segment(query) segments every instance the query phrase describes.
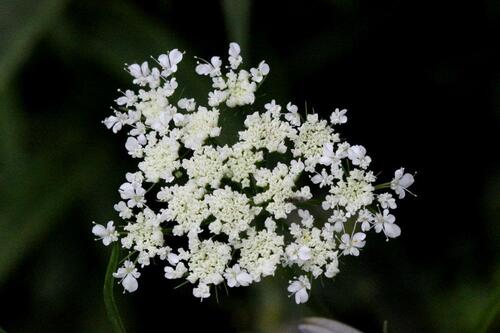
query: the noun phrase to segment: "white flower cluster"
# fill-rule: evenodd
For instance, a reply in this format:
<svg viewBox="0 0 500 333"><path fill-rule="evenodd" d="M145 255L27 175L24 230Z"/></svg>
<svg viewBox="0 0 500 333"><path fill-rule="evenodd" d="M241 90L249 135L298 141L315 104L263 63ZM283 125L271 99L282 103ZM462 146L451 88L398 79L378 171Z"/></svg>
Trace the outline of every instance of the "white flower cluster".
<svg viewBox="0 0 500 333"><path fill-rule="evenodd" d="M92 232L106 245L118 241L129 252L123 265L114 275L129 293L138 288L139 268L155 262L163 262L166 279L184 279L193 285L193 296L203 299L210 296L213 289L224 283L229 287L248 286L276 273L279 268L288 268L297 274L288 287L296 302L303 303L308 300L312 280L322 277L333 278L339 271L339 259L344 256L358 256L366 241L366 233L371 230L384 234L387 239L399 236L401 231L391 213L396 207L396 198L402 199L415 179L401 168L389 183L376 184L376 175L368 169L371 160L363 146L350 144L341 138L334 127L347 122L346 110L334 109L329 120L320 119L318 114L302 114L297 106L289 102L284 109L274 100L266 102L260 112L255 102L255 92L269 72L269 66L263 61L255 69L238 69L243 62L238 44L230 43L228 65L223 68L220 57L212 57L209 62L199 59L195 69L197 74L211 77L213 90L208 93L206 104L180 95L175 74L184 55L176 49L159 56L153 68L146 62L126 67L139 90L126 90L116 101L119 109L103 121L115 133L127 127L128 137L124 146L129 154L138 160L137 171L126 174L126 182L119 187L120 201L114 207L123 222L94 225ZM220 126L219 118L223 113L247 112L243 129L236 133L232 145L220 140L225 129ZM246 105L253 105L250 113L237 108Z"/></svg>

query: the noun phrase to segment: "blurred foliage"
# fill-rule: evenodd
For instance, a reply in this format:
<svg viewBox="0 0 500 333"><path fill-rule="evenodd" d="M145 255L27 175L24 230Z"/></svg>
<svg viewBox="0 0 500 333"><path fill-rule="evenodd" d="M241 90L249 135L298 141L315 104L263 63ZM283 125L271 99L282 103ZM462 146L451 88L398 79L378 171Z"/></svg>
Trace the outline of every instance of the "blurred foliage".
<svg viewBox="0 0 500 333"><path fill-rule="evenodd" d="M266 59L273 69L260 97L308 104L325 115L335 106L350 108L350 124L342 132L368 148L380 170L394 170L402 164L417 172L417 197L406 200L398 216L405 235L387 245L382 239L373 239L359 260L347 260L336 280L316 283L310 304L298 307L285 297L286 275L266 280L259 286L233 291L218 304L214 300L198 303L187 288L172 289L176 285L161 278L161 267L144 270L139 291L133 295L116 295L128 332L157 331L279 332L300 317L312 315L335 318L367 332L379 332L385 319L391 332L485 332L500 331L498 312L500 301L500 182L498 145L500 86L499 53L492 47L498 41L499 1L481 0L464 6L452 1L408 3L395 0L375 3L355 0L326 0L277 2L241 0L199 1L141 1L0 0L0 222L0 326L10 332L109 332L111 328L102 299L102 285L109 253L93 241L90 222L116 218L111 205L119 198L116 191L125 172L134 168L123 147L123 137L107 132L100 123L116 95L116 89L130 84L122 66L175 47L205 58L224 51L229 40L240 42L247 64ZM186 70L177 75L192 97L201 97L207 84ZM185 69L195 62L192 58L183 63Z"/></svg>

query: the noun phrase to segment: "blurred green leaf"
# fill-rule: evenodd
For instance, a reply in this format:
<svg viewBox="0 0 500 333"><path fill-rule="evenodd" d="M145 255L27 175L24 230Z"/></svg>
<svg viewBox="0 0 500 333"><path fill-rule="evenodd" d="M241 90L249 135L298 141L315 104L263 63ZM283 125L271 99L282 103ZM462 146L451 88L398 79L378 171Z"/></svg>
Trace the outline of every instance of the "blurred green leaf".
<svg viewBox="0 0 500 333"><path fill-rule="evenodd" d="M270 333L277 332L279 328L283 323L286 317L287 304L285 302L284 298L280 297L279 281L268 279L270 280L263 280L256 288L256 307L258 310L258 315L256 319L257 332Z"/></svg>
<svg viewBox="0 0 500 333"><path fill-rule="evenodd" d="M4 173L8 168L11 172L14 168L18 168L22 159L24 158L22 140L22 128L24 120L20 111L17 100L11 89L6 89L4 90L0 90L0 156L2 156L0 163L0 172Z"/></svg>
<svg viewBox="0 0 500 333"><path fill-rule="evenodd" d="M103 292L105 307L114 332L119 333L124 333L125 331L114 296L114 288L115 280L112 274L116 270L118 263L119 259L120 245L118 242L115 242L112 249L105 277Z"/></svg>
<svg viewBox="0 0 500 333"><path fill-rule="evenodd" d="M72 203L79 198L82 186L88 181L88 174L95 174L95 163L102 158L102 152L93 150L93 155L88 156L83 152L84 158L75 163L74 169L65 174L53 169L53 160L49 158L31 161L30 170L38 170L35 174L28 170L10 181L16 184L10 188L7 186L2 190L11 192L1 194L6 198L5 202L9 210L0 210L0 285L4 283L9 274L36 243L42 239L64 214ZM61 150L62 154L70 155L69 150Z"/></svg>
<svg viewBox="0 0 500 333"><path fill-rule="evenodd" d="M171 49L176 48L188 52L176 77L190 90L184 92L190 97L198 97L207 95L204 82L194 75L194 71L183 70L191 65L186 63L191 60L194 64L193 56L197 55L196 50L161 22L156 21L142 13L135 5L125 1L112 1L107 4L105 18L96 16L91 30L86 26L82 26L77 20L63 19L60 23L58 29L54 29L50 35L57 48L68 50L75 56L81 57L86 60L90 59L112 73L128 81L130 76L123 70L123 64L146 61L151 56L156 56ZM90 15L95 15L91 8L84 8L82 10L88 10ZM85 7L85 2L79 4Z"/></svg>
<svg viewBox="0 0 500 333"><path fill-rule="evenodd" d="M249 45L249 36L251 5L251 0L222 0L222 5L224 13L225 23L228 37L231 41L238 42L243 50L247 50Z"/></svg>
<svg viewBox="0 0 500 333"><path fill-rule="evenodd" d="M31 50L40 37L44 35L49 25L54 24L58 16L62 13L67 0L3 0L0 4L0 43L0 74L0 91L3 90L20 66L31 54Z"/></svg>
<svg viewBox="0 0 500 333"><path fill-rule="evenodd" d="M7 333L7 332L0 327L0 333Z"/></svg>

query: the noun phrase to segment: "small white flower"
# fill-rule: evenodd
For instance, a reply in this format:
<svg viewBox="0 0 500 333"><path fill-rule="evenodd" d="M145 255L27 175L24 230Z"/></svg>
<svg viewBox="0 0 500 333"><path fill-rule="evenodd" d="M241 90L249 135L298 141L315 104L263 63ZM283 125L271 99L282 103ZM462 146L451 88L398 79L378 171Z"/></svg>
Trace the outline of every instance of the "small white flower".
<svg viewBox="0 0 500 333"><path fill-rule="evenodd" d="M301 219L302 224L306 227L309 228L311 228L313 224L314 220L314 218L310 213L308 210L304 210L300 209L298 210L298 214Z"/></svg>
<svg viewBox="0 0 500 333"><path fill-rule="evenodd" d="M300 304L305 303L308 301L309 296L307 290L311 290L311 285L308 279L304 274L297 279L291 282L287 289L291 294L291 295L295 295L295 300L296 304Z"/></svg>
<svg viewBox="0 0 500 333"><path fill-rule="evenodd" d="M334 210L333 215L332 215L328 218L328 222L333 223L333 230L336 232L340 232L344 231L344 224L347 220L345 213L339 210Z"/></svg>
<svg viewBox="0 0 500 333"><path fill-rule="evenodd" d="M122 199L127 200L127 205L131 208L136 207L136 206L140 208L144 205L145 201L144 196L146 192L140 185L129 183L124 183L119 187L119 192Z"/></svg>
<svg viewBox="0 0 500 333"><path fill-rule="evenodd" d="M105 228L103 225L99 224L95 224L92 229L92 233L99 238L98 239L98 240L102 240L102 243L106 246L110 245L109 244L118 240L118 233L115 229L113 222L114 221L109 221Z"/></svg>
<svg viewBox="0 0 500 333"><path fill-rule="evenodd" d="M289 112L285 114L285 119L290 122L291 125L296 127L301 125L301 121L300 116L298 113L298 107L290 102L289 102L286 107Z"/></svg>
<svg viewBox="0 0 500 333"><path fill-rule="evenodd" d="M341 237L341 242L342 242L339 246L339 248L343 250L343 254L345 255L349 255L358 256L359 254L359 249L364 247L365 243L366 234L361 232L358 232L353 235L352 240L350 235L348 234L343 234Z"/></svg>
<svg viewBox="0 0 500 333"><path fill-rule="evenodd" d="M210 296L210 288L205 284L200 283L197 287L193 289L193 295L201 300L202 300L205 298L211 297Z"/></svg>
<svg viewBox="0 0 500 333"><path fill-rule="evenodd" d="M303 201L308 200L312 198L312 194L310 190L309 186L303 186L297 194L296 192L296 198L299 200Z"/></svg>
<svg viewBox="0 0 500 333"><path fill-rule="evenodd" d="M276 223L272 218L268 217L265 221L265 226L268 231L273 232L276 230Z"/></svg>
<svg viewBox="0 0 500 333"><path fill-rule="evenodd" d="M170 264L174 266L180 261L180 256L172 252L167 255L167 259Z"/></svg>
<svg viewBox="0 0 500 333"><path fill-rule="evenodd" d="M364 233L365 232L371 229L373 221L374 221L374 215L367 210L368 209L364 209L360 211L359 210L357 221L357 223L361 223L361 229Z"/></svg>
<svg viewBox="0 0 500 333"><path fill-rule="evenodd" d="M143 155L143 147L135 137L128 137L125 146L129 154L130 155L135 158L141 158Z"/></svg>
<svg viewBox="0 0 500 333"><path fill-rule="evenodd" d="M187 271L187 267L181 262L177 264L175 269L167 265L164 269L165 274L165 278L170 279L177 279L182 277Z"/></svg>
<svg viewBox="0 0 500 333"><path fill-rule="evenodd" d="M359 166L364 169L368 167L369 163L371 162L371 158L368 156L366 156L366 150L363 146L359 145L354 145L349 148L347 152L347 157L352 161L353 165L355 165Z"/></svg>
<svg viewBox="0 0 500 333"><path fill-rule="evenodd" d="M339 268L338 267L338 261L336 257L335 256L335 260L330 263L331 264L326 265L325 276L328 278L332 278L340 272Z"/></svg>
<svg viewBox="0 0 500 333"><path fill-rule="evenodd" d="M397 207L396 201L390 193L382 193L377 196L377 200L378 200L380 204L383 209L388 209L388 208L392 209L396 209Z"/></svg>
<svg viewBox="0 0 500 333"><path fill-rule="evenodd" d="M167 53L168 54L163 54L158 57L158 61L161 66L162 66L163 70L161 74L165 77L167 77L173 73L177 72L177 65L181 62L184 54L177 49L174 49Z"/></svg>
<svg viewBox="0 0 500 333"><path fill-rule="evenodd" d="M208 102L209 106L214 107L219 105L226 100L228 96L228 92L226 91L215 90L209 93L209 98Z"/></svg>
<svg viewBox="0 0 500 333"><path fill-rule="evenodd" d="M279 114L281 110L281 106L276 104L276 102L274 99L270 102L265 104L265 109L270 112L270 113L274 115L278 115Z"/></svg>
<svg viewBox="0 0 500 333"><path fill-rule="evenodd" d="M382 214L378 213L375 216L375 222L374 227L376 232L379 233L383 231L385 235L389 238L395 238L401 235L401 231L400 227L395 224L395 217L391 214L389 214L389 210L385 209Z"/></svg>
<svg viewBox="0 0 500 333"><path fill-rule="evenodd" d="M333 180L333 176L328 174L325 169L322 169L321 174L317 174L311 177L311 181L315 184L319 184L319 187L322 188L322 187L331 185Z"/></svg>
<svg viewBox="0 0 500 333"><path fill-rule="evenodd" d="M140 172L129 173L131 172L127 173L126 174L126 180L130 183L136 186L141 186L142 182L144 181L144 177L142 173Z"/></svg>
<svg viewBox="0 0 500 333"><path fill-rule="evenodd" d="M129 107L131 106L137 101L137 97L134 92L130 90L126 90L126 91L123 96L122 96L117 99L116 100L117 105L121 106L126 105L124 106Z"/></svg>
<svg viewBox="0 0 500 333"><path fill-rule="evenodd" d="M165 275L164 273L165 278L170 279L176 279L177 277L177 273L176 275L175 269L169 266L166 266L164 269Z"/></svg>
<svg viewBox="0 0 500 333"><path fill-rule="evenodd" d="M306 261L312 258L312 253L311 249L307 246L301 246L298 251L298 258L303 261Z"/></svg>
<svg viewBox="0 0 500 333"><path fill-rule="evenodd" d="M157 86L160 74L157 68L150 69L148 62L143 62L141 65L137 64L133 64L127 67L130 74L134 77L133 83L142 86L150 85L151 88Z"/></svg>
<svg viewBox="0 0 500 333"><path fill-rule="evenodd" d="M115 116L111 116L104 119L103 123L108 129L112 129L113 133L116 133L121 130L124 124L128 121L128 117L127 114L122 113L118 112L115 112Z"/></svg>
<svg viewBox="0 0 500 333"><path fill-rule="evenodd" d="M215 56L211 58L210 62L200 63L196 66L195 70L198 75L208 75L212 77L219 76L221 75L220 69L222 62L219 57Z"/></svg>
<svg viewBox="0 0 500 333"><path fill-rule="evenodd" d="M334 233L335 231L333 227L330 223L325 223L322 229L321 235L324 239L329 241L333 240Z"/></svg>
<svg viewBox="0 0 500 333"><path fill-rule="evenodd" d="M137 79L149 75L150 72L148 63L147 62L143 62L142 65L137 64L133 64L128 67L128 70L131 75L135 78Z"/></svg>
<svg viewBox="0 0 500 333"><path fill-rule="evenodd" d="M183 109L189 112L191 112L195 110L196 108L196 103L194 99L194 98L189 99L185 98L181 98L178 102L178 104L177 104L180 109Z"/></svg>
<svg viewBox="0 0 500 333"><path fill-rule="evenodd" d="M183 126L186 122L186 118L183 114L179 113L176 113L173 117L174 124L177 126Z"/></svg>
<svg viewBox="0 0 500 333"><path fill-rule="evenodd" d="M323 148L323 154L321 158L320 159L320 163L327 166L334 164L338 159L335 152L334 151L333 144L331 143L326 143Z"/></svg>
<svg viewBox="0 0 500 333"><path fill-rule="evenodd" d="M134 263L129 260L126 260L123 267L119 268L117 272L113 273L113 277L121 279L120 283L121 283L124 288L124 292L127 291L131 293L137 290L138 286L137 278L139 278L140 274L135 267Z"/></svg>
<svg viewBox="0 0 500 333"><path fill-rule="evenodd" d="M251 284L253 280L251 275L245 270L242 270L238 264L236 264L231 268L227 268L224 274L225 279L226 277L227 284L228 286L232 288L232 287L247 286Z"/></svg>
<svg viewBox="0 0 500 333"><path fill-rule="evenodd" d="M263 61L259 64L258 68L254 68L250 69L251 76L253 81L258 83L262 82L263 78L269 73L270 69L269 65Z"/></svg>
<svg viewBox="0 0 500 333"><path fill-rule="evenodd" d="M229 44L229 57L228 59L230 63L232 69L235 70L238 68L242 61L243 60L241 56L240 55L240 51L241 53L240 47L237 43L233 42Z"/></svg>
<svg viewBox="0 0 500 333"><path fill-rule="evenodd" d="M144 123L137 123L134 128L131 129L129 133L132 137L133 136L137 137L138 142L142 145L144 145L147 143L146 132L146 127Z"/></svg>
<svg viewBox="0 0 500 333"><path fill-rule="evenodd" d="M230 72L227 75L227 96L226 105L231 108L244 105L253 104L255 100L255 92L257 88L256 83L250 81L250 74L245 70L240 70L238 73Z"/></svg>
<svg viewBox="0 0 500 333"><path fill-rule="evenodd" d="M340 110L337 108L333 111L331 115L330 120L332 124L343 124L347 122L347 116L345 115L347 112L347 110L345 109Z"/></svg>
<svg viewBox="0 0 500 333"><path fill-rule="evenodd" d="M409 191L406 189L414 183L414 176L408 173L404 173L404 168L399 168L401 169L396 170L394 179L391 182L391 189L395 191L396 195L397 193L400 199L401 199L405 197L405 191Z"/></svg>
<svg viewBox="0 0 500 333"><path fill-rule="evenodd" d="M120 202L114 205L114 210L118 212L120 217L123 219L127 219L131 218L133 213L132 211L127 205L124 201L120 201Z"/></svg>

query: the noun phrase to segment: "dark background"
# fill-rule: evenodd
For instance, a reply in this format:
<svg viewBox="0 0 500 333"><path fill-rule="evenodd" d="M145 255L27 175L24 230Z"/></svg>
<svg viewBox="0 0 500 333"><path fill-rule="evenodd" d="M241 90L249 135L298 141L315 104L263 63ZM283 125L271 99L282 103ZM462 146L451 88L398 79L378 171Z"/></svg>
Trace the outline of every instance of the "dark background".
<svg viewBox="0 0 500 333"><path fill-rule="evenodd" d="M9 332L110 332L102 300L102 284L109 250L92 240L91 221L103 222L116 217L113 209L124 174L135 167L123 148L124 135L114 135L101 124L117 94L116 89L131 87L122 63L135 63L177 47L189 56L225 55L228 41L240 42L247 67L266 59L272 70L263 87L261 103L273 98L284 105L289 101L310 107L325 116L336 107L349 108L349 123L340 131L350 142L364 145L374 160L373 167L386 180L400 165L417 174L414 190L418 195L402 201L397 216L403 236L387 244L382 237L371 237L361 257L346 259L336 280L315 285L310 303L299 307L286 297L286 279L280 276L222 297L218 305L214 298L201 303L192 297L190 288L173 289L175 282L164 280L161 266L144 270L138 291L131 295L116 294L124 320L130 332L281 332L281 327L308 314L335 318L367 332L380 332L387 319L390 332L475 332L500 330L500 319L495 315L500 305L500 209L499 130L500 98L499 35L500 1L482 0L460 4L456 1L379 1L333 0L283 1L148 1L146 5L138 1L0 0L0 326ZM195 96L200 86L188 62L183 62L178 78Z"/></svg>

